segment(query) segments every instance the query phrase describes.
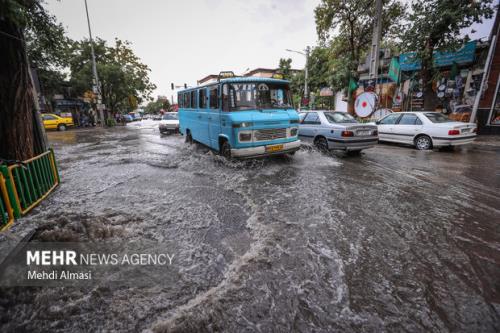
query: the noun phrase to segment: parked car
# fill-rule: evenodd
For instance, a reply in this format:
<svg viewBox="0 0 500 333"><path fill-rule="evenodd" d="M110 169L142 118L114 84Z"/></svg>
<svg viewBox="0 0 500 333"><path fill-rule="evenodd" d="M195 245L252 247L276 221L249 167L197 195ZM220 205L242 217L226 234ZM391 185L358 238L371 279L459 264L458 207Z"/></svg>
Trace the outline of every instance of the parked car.
<svg viewBox="0 0 500 333"><path fill-rule="evenodd" d="M156 114L152 116L152 119L156 121L158 121L162 119L162 115L160 114Z"/></svg>
<svg viewBox="0 0 500 333"><path fill-rule="evenodd" d="M55 114L42 114L42 118L44 127L46 129L56 129L60 131L63 131L70 127L74 126L73 118L69 117L61 117Z"/></svg>
<svg viewBox="0 0 500 333"><path fill-rule="evenodd" d="M176 112L170 112L164 114L161 121L160 120L159 127L160 133L175 133L179 131L179 124L178 113Z"/></svg>
<svg viewBox="0 0 500 333"><path fill-rule="evenodd" d="M358 153L362 150L375 146L378 142L377 126L369 124L363 124L359 123L349 114L345 112L331 111L323 111L315 110L315 111L300 112L299 135L300 140L307 144L313 144L321 150L342 150L353 153Z"/></svg>
<svg viewBox="0 0 500 333"><path fill-rule="evenodd" d="M133 121L138 121L142 120L142 117L140 113L134 112L130 112L129 115L131 116Z"/></svg>
<svg viewBox="0 0 500 333"><path fill-rule="evenodd" d="M457 122L438 112L399 112L388 115L375 123L378 127L380 141L384 141L402 143L414 145L418 150L426 150L435 147L456 146L471 143L476 137L477 125L470 123Z"/></svg>
<svg viewBox="0 0 500 333"><path fill-rule="evenodd" d="M133 122L134 120L134 118L129 114L124 114L126 115L122 115L122 118L125 123Z"/></svg>

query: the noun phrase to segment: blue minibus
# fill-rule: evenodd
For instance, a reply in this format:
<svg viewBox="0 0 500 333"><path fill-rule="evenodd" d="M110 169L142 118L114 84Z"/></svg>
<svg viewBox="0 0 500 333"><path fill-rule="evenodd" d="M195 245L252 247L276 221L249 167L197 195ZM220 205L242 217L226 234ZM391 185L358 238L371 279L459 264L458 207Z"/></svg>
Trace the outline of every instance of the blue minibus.
<svg viewBox="0 0 500 333"><path fill-rule="evenodd" d="M226 157L245 158L281 154L294 154L300 147L300 141L298 137L298 129L299 117L292 104L288 81L280 79L252 77L237 77L223 78L219 78L216 82L183 90L178 93L179 115L179 125L180 131L185 137L186 142L192 143L194 141L204 144Z"/></svg>

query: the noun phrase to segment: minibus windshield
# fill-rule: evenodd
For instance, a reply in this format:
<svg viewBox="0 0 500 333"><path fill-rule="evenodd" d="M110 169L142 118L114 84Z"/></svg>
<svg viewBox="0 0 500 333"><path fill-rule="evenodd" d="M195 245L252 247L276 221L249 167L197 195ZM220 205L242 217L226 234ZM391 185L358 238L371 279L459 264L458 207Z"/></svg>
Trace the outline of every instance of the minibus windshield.
<svg viewBox="0 0 500 333"><path fill-rule="evenodd" d="M291 98L289 88L287 84L281 83L255 82L256 83L247 82L243 83L229 83L223 85L223 111L239 111L255 109L277 109L292 108Z"/></svg>

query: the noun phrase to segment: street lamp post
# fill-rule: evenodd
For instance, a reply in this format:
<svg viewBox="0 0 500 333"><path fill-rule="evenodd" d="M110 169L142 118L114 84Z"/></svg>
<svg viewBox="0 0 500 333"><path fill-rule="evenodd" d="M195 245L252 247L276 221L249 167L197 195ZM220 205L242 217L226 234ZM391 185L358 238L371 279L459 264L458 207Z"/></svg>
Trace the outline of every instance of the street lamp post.
<svg viewBox="0 0 500 333"><path fill-rule="evenodd" d="M297 53L305 56L306 60L305 67L305 73L304 92L304 96L308 101L309 99L308 79L308 66L309 60L310 48L308 45L305 50L305 54L304 52L288 49L285 51Z"/></svg>
<svg viewBox="0 0 500 333"><path fill-rule="evenodd" d="M88 25L90 44L91 48L92 66L94 78L94 86L97 93L97 107L99 115L101 122L101 126L105 126L104 116L102 108L102 97L101 92L100 85L97 72L95 56L92 34L91 29L89 16L88 9L87 0L84 0Z"/></svg>

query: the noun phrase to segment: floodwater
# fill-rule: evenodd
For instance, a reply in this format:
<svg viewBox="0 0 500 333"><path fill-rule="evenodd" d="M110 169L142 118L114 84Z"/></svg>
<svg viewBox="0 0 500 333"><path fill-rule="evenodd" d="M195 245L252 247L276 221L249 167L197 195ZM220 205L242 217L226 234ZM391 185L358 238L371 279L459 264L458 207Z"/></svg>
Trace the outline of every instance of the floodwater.
<svg viewBox="0 0 500 333"><path fill-rule="evenodd" d="M95 286L88 288L2 288L0 300L0 323L2 332L43 331L59 332L116 331L141 332L418 332L499 332L500 326L500 146L491 140L453 151L424 152L396 145L380 145L355 158L303 149L290 158L276 158L247 161L226 161L202 146L185 144L180 136L160 136L156 122L144 121L105 131L98 129L48 133L59 163L62 180L61 186L28 216L18 221L0 239L19 239L34 227L43 230L38 237L44 240L113 240L134 241L144 239L173 244L177 279L169 284L146 288Z"/></svg>

